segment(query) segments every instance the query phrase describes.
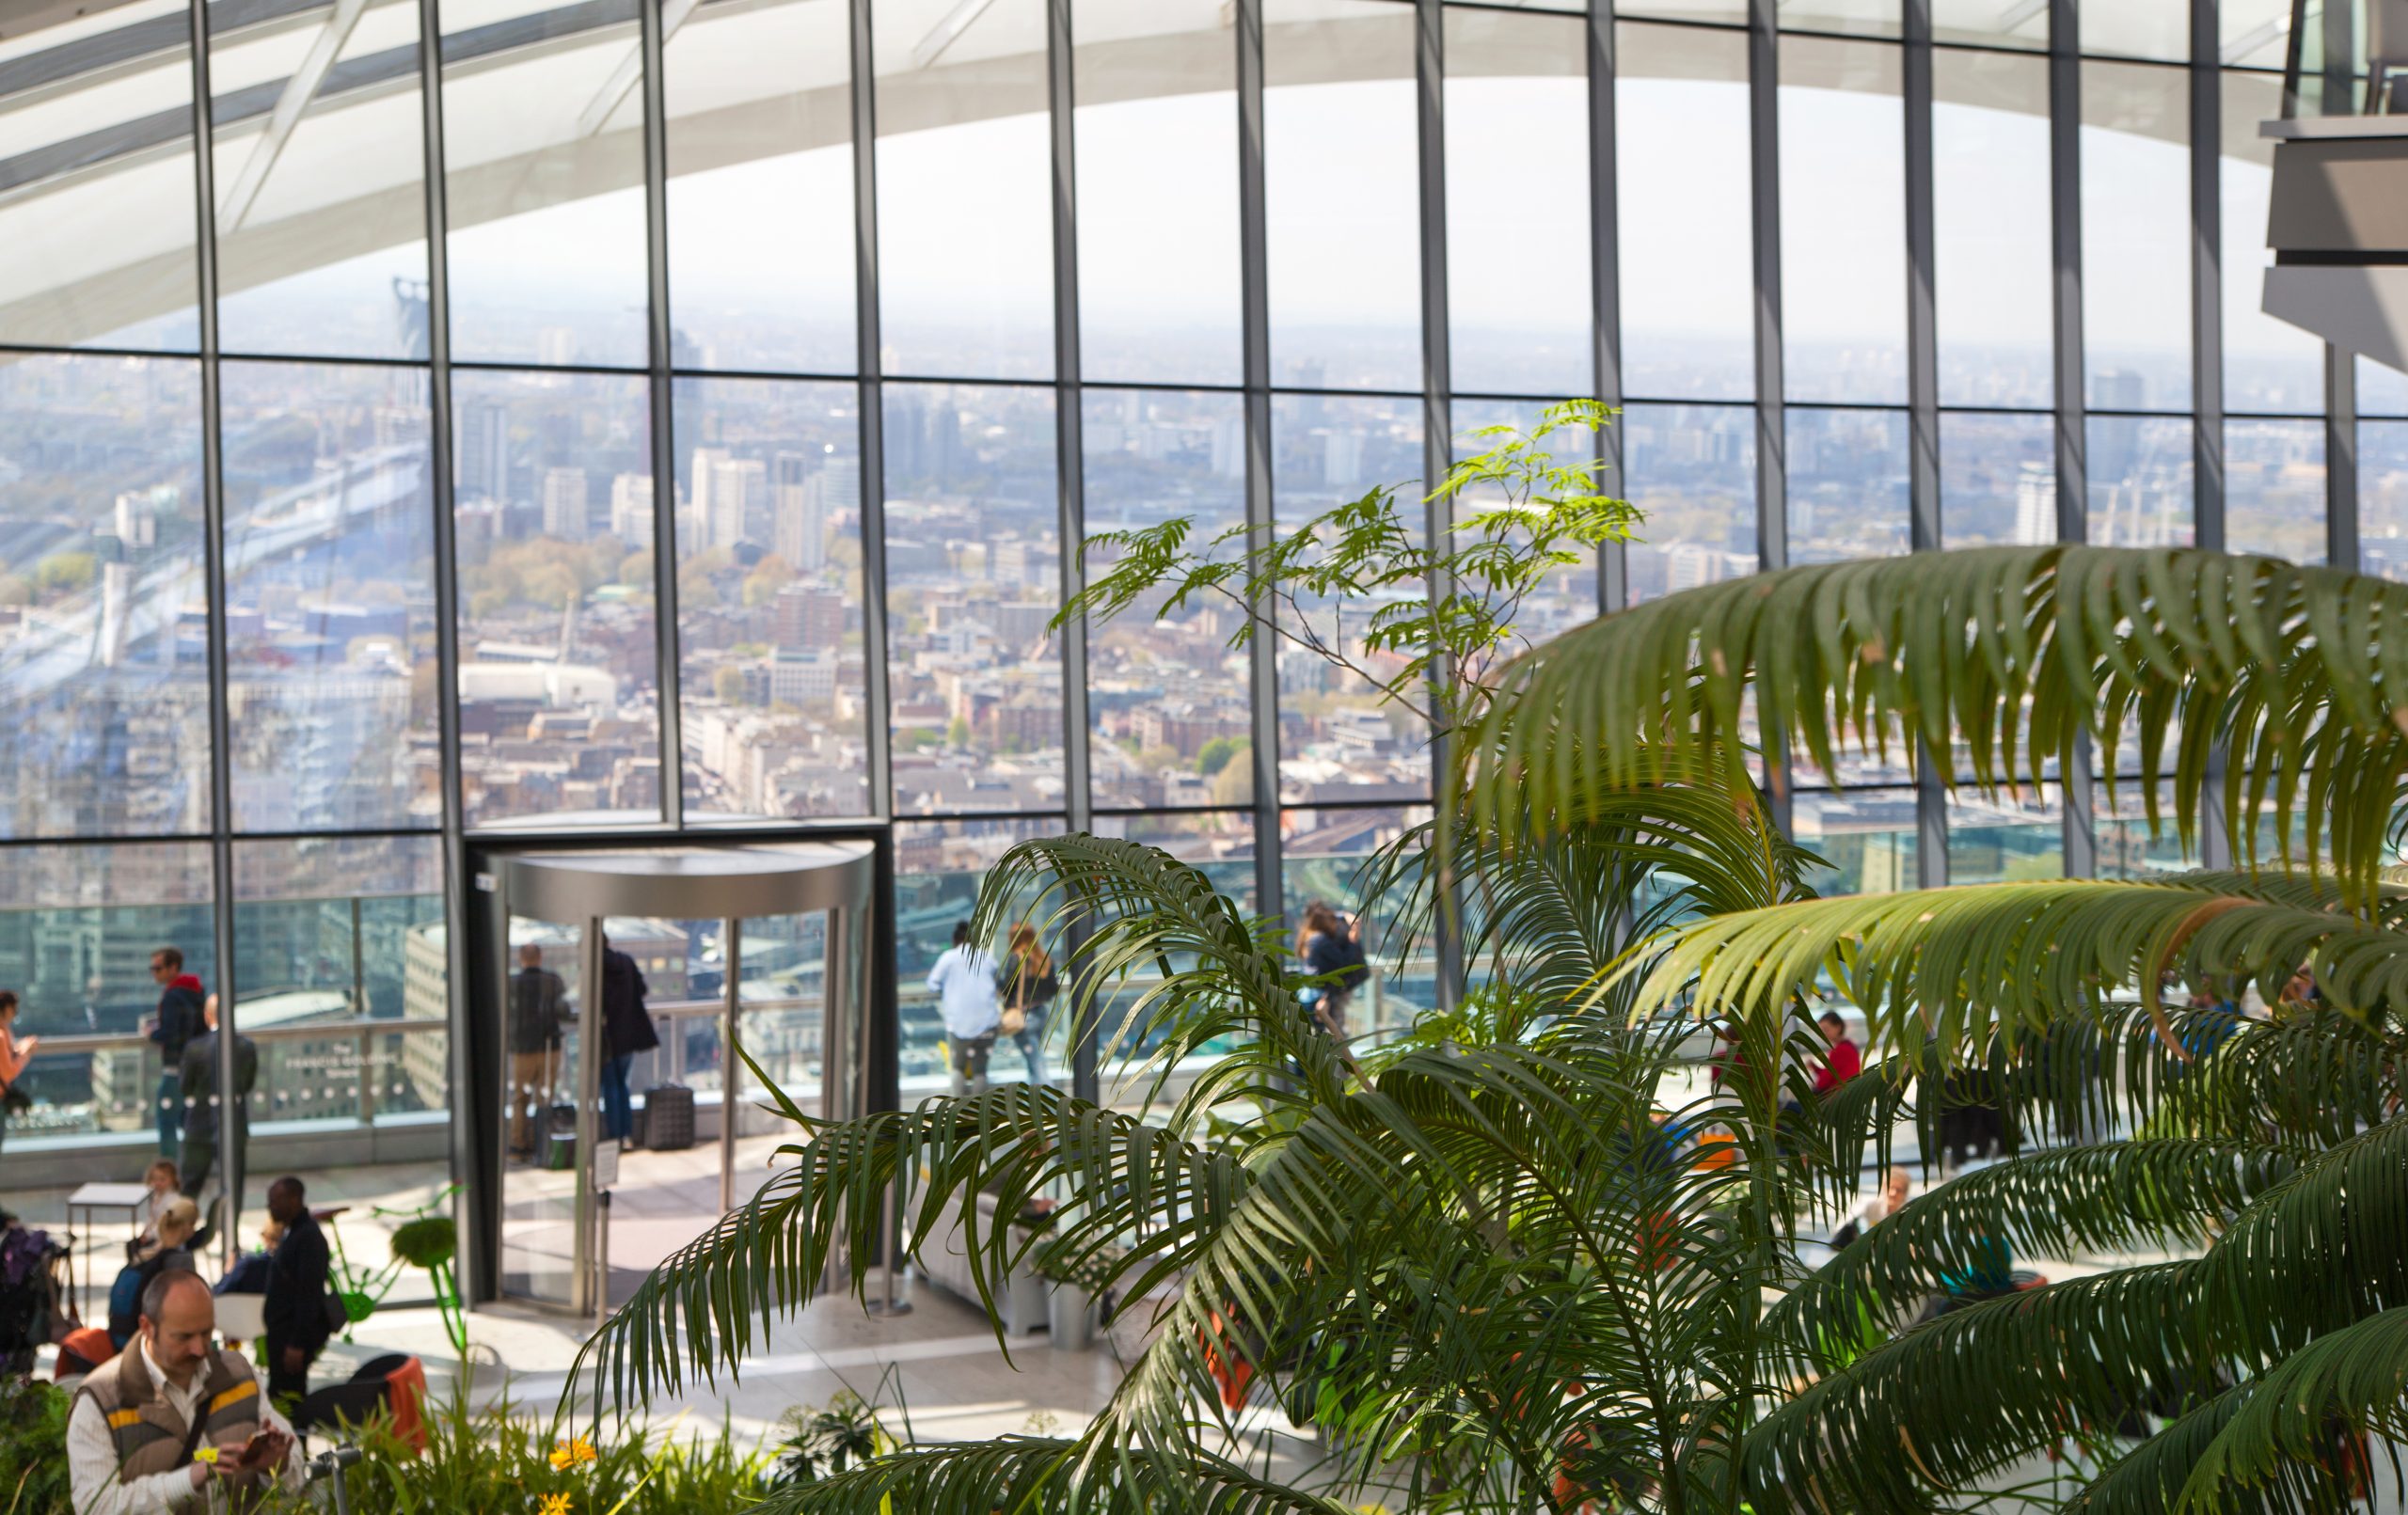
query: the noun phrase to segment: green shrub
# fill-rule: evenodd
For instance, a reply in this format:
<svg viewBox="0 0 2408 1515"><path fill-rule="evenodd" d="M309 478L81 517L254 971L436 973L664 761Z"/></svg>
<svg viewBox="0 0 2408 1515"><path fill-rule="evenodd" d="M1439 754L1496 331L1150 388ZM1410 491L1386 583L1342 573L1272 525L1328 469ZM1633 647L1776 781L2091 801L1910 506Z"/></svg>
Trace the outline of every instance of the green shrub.
<svg viewBox="0 0 2408 1515"><path fill-rule="evenodd" d="M70 1508L70 1488L65 1448L71 1397L49 1382L0 1375L0 1515L46 1515Z"/></svg>

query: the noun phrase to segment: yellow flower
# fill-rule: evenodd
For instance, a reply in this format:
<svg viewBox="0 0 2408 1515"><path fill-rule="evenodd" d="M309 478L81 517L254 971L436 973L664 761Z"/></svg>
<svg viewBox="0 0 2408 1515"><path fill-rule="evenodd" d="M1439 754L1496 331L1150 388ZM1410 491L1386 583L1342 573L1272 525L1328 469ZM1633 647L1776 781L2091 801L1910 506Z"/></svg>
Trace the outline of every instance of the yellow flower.
<svg viewBox="0 0 2408 1515"><path fill-rule="evenodd" d="M546 1495L538 1510L538 1515L569 1515L571 1507L570 1496L563 1491Z"/></svg>
<svg viewBox="0 0 2408 1515"><path fill-rule="evenodd" d="M576 1463L591 1462L596 1460L597 1454L590 1439L580 1436L572 1441L559 1441L549 1456L550 1464L554 1470L563 1470Z"/></svg>

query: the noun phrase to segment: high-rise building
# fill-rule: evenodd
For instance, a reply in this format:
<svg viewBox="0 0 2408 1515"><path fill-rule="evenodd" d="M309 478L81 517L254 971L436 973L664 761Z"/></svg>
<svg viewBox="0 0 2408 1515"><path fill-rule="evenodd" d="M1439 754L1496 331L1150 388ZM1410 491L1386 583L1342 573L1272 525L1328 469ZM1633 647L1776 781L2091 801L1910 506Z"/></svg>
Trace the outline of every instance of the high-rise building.
<svg viewBox="0 0 2408 1515"><path fill-rule="evenodd" d="M591 489L586 470L573 467L551 467L545 472L542 497L543 524L545 534L565 541L582 542L591 531Z"/></svg>
<svg viewBox="0 0 2408 1515"><path fill-rule="evenodd" d="M509 412L505 406L489 401L472 399L461 405L458 424L457 487L463 499L506 500L509 497Z"/></svg>
<svg viewBox="0 0 2408 1515"><path fill-rule="evenodd" d="M633 547L649 546L653 539L653 478L643 474L619 474L612 481L610 510L610 530L611 535Z"/></svg>
<svg viewBox="0 0 2408 1515"><path fill-rule="evenodd" d="M761 460L734 458L721 449L696 449L691 458L691 522L705 546L730 548L750 538L758 540L756 515L767 514L768 467Z"/></svg>
<svg viewBox="0 0 2408 1515"><path fill-rule="evenodd" d="M2018 544L2036 545L2053 544L2058 538L2055 473L2049 465L2029 462L2022 464L2016 486L2016 513L2013 541Z"/></svg>

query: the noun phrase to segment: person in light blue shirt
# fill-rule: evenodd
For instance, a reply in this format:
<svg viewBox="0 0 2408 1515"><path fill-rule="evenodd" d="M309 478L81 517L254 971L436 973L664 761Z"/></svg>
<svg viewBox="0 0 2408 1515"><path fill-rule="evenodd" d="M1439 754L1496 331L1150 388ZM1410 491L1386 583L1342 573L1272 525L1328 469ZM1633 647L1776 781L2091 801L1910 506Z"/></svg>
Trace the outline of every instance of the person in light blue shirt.
<svg viewBox="0 0 2408 1515"><path fill-rule="evenodd" d="M927 989L940 996L941 1015L946 1029L954 1096L983 1095L989 1087L988 1064L1001 1022L997 963L991 954L972 943L970 923L962 921L954 927L952 947L938 957L927 979Z"/></svg>

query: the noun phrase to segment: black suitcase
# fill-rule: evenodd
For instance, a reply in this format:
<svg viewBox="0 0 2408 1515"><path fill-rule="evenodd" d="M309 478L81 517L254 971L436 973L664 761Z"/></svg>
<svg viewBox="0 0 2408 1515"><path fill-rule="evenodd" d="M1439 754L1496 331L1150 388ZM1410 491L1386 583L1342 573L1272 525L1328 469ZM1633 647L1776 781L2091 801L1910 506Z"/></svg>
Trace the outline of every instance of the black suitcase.
<svg viewBox="0 0 2408 1515"><path fill-rule="evenodd" d="M687 1150L694 1146L696 1128L694 1095L690 1088L674 1083L653 1086L644 1092L644 1147L657 1151Z"/></svg>

